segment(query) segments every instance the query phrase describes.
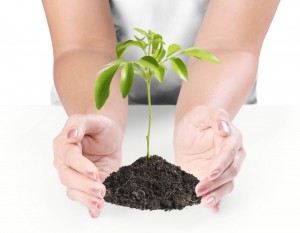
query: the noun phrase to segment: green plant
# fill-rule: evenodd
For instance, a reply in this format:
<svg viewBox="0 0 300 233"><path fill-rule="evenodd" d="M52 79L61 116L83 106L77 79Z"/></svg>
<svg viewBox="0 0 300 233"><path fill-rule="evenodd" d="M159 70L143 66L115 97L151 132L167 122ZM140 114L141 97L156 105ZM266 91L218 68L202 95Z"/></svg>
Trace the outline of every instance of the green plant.
<svg viewBox="0 0 300 233"><path fill-rule="evenodd" d="M192 56L199 59L216 63L220 63L220 61L211 53L196 47L192 47L182 50L181 46L177 44L172 44L168 46L167 50L165 50L165 43L161 35L153 32L150 30L147 32L141 29L135 28L133 29L140 34L140 37L135 36L135 40L129 40L118 43L116 47L117 59L108 64L100 71L95 88L95 100L97 109L101 109L105 103L109 96L109 90L111 82L117 71L122 66L120 82L120 87L123 98L126 98L130 91L134 82L134 73L144 79L147 87L148 101L148 110L149 114L148 125L148 132L146 137L147 145L147 158L150 159L150 135L152 118L151 95L151 89L150 91L152 76L154 76L160 83L164 83L164 78L167 68L164 64L165 62L170 61L173 69L179 77L184 81L188 81L188 72L185 64L178 56L185 54ZM145 55L136 61L130 61L122 59L123 55L130 46L134 46L140 48Z"/></svg>

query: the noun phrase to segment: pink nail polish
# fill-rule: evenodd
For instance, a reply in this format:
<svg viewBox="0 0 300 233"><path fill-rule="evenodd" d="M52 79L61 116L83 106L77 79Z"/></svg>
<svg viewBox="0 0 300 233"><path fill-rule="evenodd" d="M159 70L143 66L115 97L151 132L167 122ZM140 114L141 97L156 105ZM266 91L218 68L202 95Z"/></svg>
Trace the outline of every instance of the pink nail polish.
<svg viewBox="0 0 300 233"><path fill-rule="evenodd" d="M216 202L215 197L212 196L208 198L206 202L207 205L214 205Z"/></svg>
<svg viewBox="0 0 300 233"><path fill-rule="evenodd" d="M220 131L224 131L225 133L229 133L230 131L229 127L227 122L223 121L221 121L218 126L218 128Z"/></svg>
<svg viewBox="0 0 300 233"><path fill-rule="evenodd" d="M100 212L101 208L100 203L96 203L96 207L98 211L99 210Z"/></svg>
<svg viewBox="0 0 300 233"><path fill-rule="evenodd" d="M96 173L92 172L88 172L88 174L89 178L95 181L99 180L98 179Z"/></svg>
<svg viewBox="0 0 300 233"><path fill-rule="evenodd" d="M93 210L89 210L89 213L92 218L96 217L95 216Z"/></svg>
<svg viewBox="0 0 300 233"><path fill-rule="evenodd" d="M212 172L210 176L210 180L214 180L220 176L220 171L218 170L216 170Z"/></svg>
<svg viewBox="0 0 300 233"><path fill-rule="evenodd" d="M103 199L103 197L100 189L94 188L96 189L92 189L92 191L94 194L95 195L102 199Z"/></svg>
<svg viewBox="0 0 300 233"><path fill-rule="evenodd" d="M204 194L208 192L209 190L210 189L206 186L200 186L197 190L197 194Z"/></svg>
<svg viewBox="0 0 300 233"><path fill-rule="evenodd" d="M69 139L76 138L78 134L78 130L76 129L71 129L67 134L67 139Z"/></svg>

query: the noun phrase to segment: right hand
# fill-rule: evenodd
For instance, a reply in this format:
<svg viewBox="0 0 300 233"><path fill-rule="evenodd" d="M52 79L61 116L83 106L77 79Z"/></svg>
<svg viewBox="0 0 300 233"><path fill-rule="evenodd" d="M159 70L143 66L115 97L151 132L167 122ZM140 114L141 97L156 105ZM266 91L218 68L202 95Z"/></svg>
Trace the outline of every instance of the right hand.
<svg viewBox="0 0 300 233"><path fill-rule="evenodd" d="M54 165L58 172L59 177L62 184L67 187L67 196L72 200L80 202L88 208L89 212L92 217L97 217L104 205L105 187L102 183L111 172L118 170L121 164L121 152L123 137L123 132L121 128L117 123L106 117L98 115L74 115L69 118L60 134L55 138L53 143L54 153Z"/></svg>

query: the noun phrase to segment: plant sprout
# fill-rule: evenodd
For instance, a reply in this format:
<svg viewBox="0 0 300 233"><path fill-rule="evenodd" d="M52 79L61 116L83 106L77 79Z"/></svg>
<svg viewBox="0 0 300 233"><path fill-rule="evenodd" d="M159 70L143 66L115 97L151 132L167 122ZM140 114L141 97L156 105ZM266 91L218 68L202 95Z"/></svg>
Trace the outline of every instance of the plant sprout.
<svg viewBox="0 0 300 233"><path fill-rule="evenodd" d="M134 76L135 74L143 78L147 86L148 106L148 132L146 137L147 145L147 159L150 159L150 137L152 117L151 94L151 83L153 75L160 83L163 83L167 68L164 64L171 61L171 65L176 74L184 81L188 81L188 72L185 64L178 56L185 54L203 60L216 63L220 63L220 61L211 53L196 47L192 47L182 50L181 46L177 44L170 44L166 51L165 44L161 35L153 32L150 30L147 32L141 29L135 28L133 29L140 34L140 37L134 36L136 40L129 40L117 43L116 49L117 59L106 65L100 72L96 82L95 91L95 100L97 109L101 109L103 107L109 96L109 91L111 82L117 71L121 67L120 87L123 99L127 97L134 83ZM122 59L123 55L131 45L140 48L145 55L138 60L132 61Z"/></svg>

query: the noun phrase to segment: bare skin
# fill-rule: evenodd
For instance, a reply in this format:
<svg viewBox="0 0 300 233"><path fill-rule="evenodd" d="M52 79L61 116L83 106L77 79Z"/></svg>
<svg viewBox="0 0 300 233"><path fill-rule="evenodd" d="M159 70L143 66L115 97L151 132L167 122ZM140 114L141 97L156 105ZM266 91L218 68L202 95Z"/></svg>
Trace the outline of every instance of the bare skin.
<svg viewBox="0 0 300 233"><path fill-rule="evenodd" d="M177 164L198 176L202 182L196 188L196 193L203 197L202 204L215 212L219 210L219 204L222 198L233 190L233 180L237 176L245 157L245 153L242 143L242 137L240 132L231 122L248 97L255 82L259 57L263 41L279 4L279 0L263 0L258 5L255 1L247 0L231 0L225 1L211 0L208 7L204 20L194 45L212 51L222 62L221 66L192 59L188 63L189 76L189 83L183 84L181 90L176 109L176 124L174 132L174 146ZM230 132L224 134L222 127L218 127L222 121L226 122ZM184 144L184 137L189 137L190 144ZM191 132L184 130L187 126Z"/></svg>
<svg viewBox="0 0 300 233"><path fill-rule="evenodd" d="M196 186L197 194L203 196L203 205L215 212L219 210L219 204L222 198L233 190L233 181L241 167L245 154L243 147L241 134L231 122L247 98L254 84L261 46L279 2L279 0L263 0L258 4L251 0L231 0L225 1L211 0L202 25L194 45L212 51L222 62L221 66L191 59L188 65L190 82L182 86L176 109L176 124L174 132L174 146L177 165L201 178L201 183ZM119 76L112 81L110 98L101 112L95 109L93 91L97 73L103 66L115 58L116 39L108 0L80 0L76 1L42 0L51 33L54 55L54 80L60 98L69 118L63 130L54 140L54 162L63 185L67 187L68 197L87 206L92 217L98 216L104 204L105 188L102 183L106 176L120 166L123 137L127 118L128 101L121 98L119 87ZM104 140L109 137L116 140Z"/></svg>

